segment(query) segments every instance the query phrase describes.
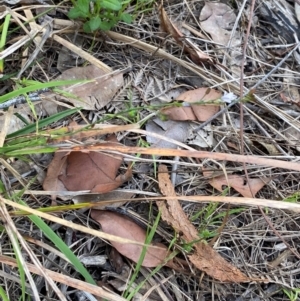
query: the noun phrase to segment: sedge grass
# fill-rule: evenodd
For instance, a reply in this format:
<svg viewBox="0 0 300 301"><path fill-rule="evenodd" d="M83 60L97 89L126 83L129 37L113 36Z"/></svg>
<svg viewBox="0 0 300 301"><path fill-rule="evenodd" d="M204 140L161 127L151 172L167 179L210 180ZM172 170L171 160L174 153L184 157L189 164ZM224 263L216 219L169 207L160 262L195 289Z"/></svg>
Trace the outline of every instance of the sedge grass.
<svg viewBox="0 0 300 301"><path fill-rule="evenodd" d="M11 17L10 13L5 16L5 19L1 29L2 29L1 31L0 48L0 52L3 51L6 43L7 35L10 21ZM4 59L1 59L0 62L0 73L1 75L4 71Z"/></svg>

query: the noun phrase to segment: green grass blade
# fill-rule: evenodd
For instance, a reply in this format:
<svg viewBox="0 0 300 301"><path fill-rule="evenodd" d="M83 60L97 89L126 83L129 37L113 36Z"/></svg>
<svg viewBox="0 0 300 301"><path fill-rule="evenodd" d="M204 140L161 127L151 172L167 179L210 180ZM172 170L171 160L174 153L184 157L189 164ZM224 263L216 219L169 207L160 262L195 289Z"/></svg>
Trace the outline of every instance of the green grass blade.
<svg viewBox="0 0 300 301"><path fill-rule="evenodd" d="M0 51L3 51L4 47L6 43L7 35L10 22L11 16L10 14L7 14L4 21L2 31L0 43ZM0 62L0 73L3 73L4 69L4 59L1 59Z"/></svg>
<svg viewBox="0 0 300 301"><path fill-rule="evenodd" d="M7 295L2 287L0 285L0 294L1 300L6 301L10 301Z"/></svg>
<svg viewBox="0 0 300 301"><path fill-rule="evenodd" d="M66 80L64 81L53 81L45 83L39 83L25 87L15 90L6 94L2 96L0 96L0 103L2 103L8 100L24 94L27 93L48 88L50 88L60 86L69 85L78 83L87 82L86 80Z"/></svg>
<svg viewBox="0 0 300 301"><path fill-rule="evenodd" d="M96 285L96 283L92 277L76 256L62 240L59 236L57 236L55 232L40 218L38 216L30 215L29 217L34 224L44 233L49 240L53 242L58 249L68 258L73 265L76 270L83 276L88 283ZM24 202L20 200L19 203L25 206L27 206L28 205Z"/></svg>
<svg viewBox="0 0 300 301"><path fill-rule="evenodd" d="M135 268L135 270L131 278L127 288L124 294L125 295L127 300L131 300L131 299L134 295L136 292L136 290L134 290L129 294L131 287L137 277L140 270L146 254L147 250L147 244L148 246L151 242L153 238L157 228L158 224L160 220L161 215L161 211L159 211L159 212L153 225L153 226L147 236L145 242L145 246L144 246L138 262Z"/></svg>
<svg viewBox="0 0 300 301"><path fill-rule="evenodd" d="M18 150L10 151L4 154L4 155L8 157L11 157L16 156L14 157L20 156L32 154L48 153L52 153L59 149L56 147L41 147L39 148L30 148L22 149Z"/></svg>
<svg viewBox="0 0 300 301"><path fill-rule="evenodd" d="M38 121L38 128L41 128L47 126L52 123L64 118L77 112L81 109L79 108L73 108L75 109L70 109L63 111L51 116L44 119ZM28 134L35 131L36 127L36 123L34 123L29 125L24 127L24 128L10 134L6 137L7 139L15 137L22 135Z"/></svg>
<svg viewBox="0 0 300 301"><path fill-rule="evenodd" d="M5 144L6 145L0 148L0 153L4 154L9 152L21 149L37 147L38 146L42 146L47 144L47 139L44 137L39 137L35 138L33 136L31 140L29 140L10 145L9 143Z"/></svg>
<svg viewBox="0 0 300 301"><path fill-rule="evenodd" d="M15 235L15 244L12 240L13 250L14 248L14 254L15 254L18 267L19 275L21 286L22 298L21 300L25 301L26 286L25 285L25 272L22 264L19 257L19 254L22 254L20 246L18 240L18 239Z"/></svg>

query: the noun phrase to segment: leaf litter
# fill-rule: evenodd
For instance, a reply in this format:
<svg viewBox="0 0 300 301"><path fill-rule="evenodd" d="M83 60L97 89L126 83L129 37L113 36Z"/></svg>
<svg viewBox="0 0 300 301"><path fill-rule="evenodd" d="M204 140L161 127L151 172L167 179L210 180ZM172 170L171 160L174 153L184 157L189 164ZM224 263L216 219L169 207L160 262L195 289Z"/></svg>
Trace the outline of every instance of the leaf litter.
<svg viewBox="0 0 300 301"><path fill-rule="evenodd" d="M123 85L123 72L116 72L115 74L111 74L93 65L89 65L84 67L73 67L62 72L62 74L57 77L56 80L84 80L85 82L77 84L71 86L61 87L62 90L70 96L65 94L56 96L57 100L67 101L77 107L80 107L87 110L93 110L100 109L107 105L118 91Z"/></svg>
<svg viewBox="0 0 300 301"><path fill-rule="evenodd" d="M121 238L125 238L129 239L134 240L141 243L145 243L146 239L146 230L137 224L127 217L123 215L114 212L95 210L91 210L91 217L99 223L103 232L119 236ZM167 257L168 253L168 248L161 243L151 243L151 245L147 247L146 253L143 261L141 266L150 267L155 267L163 263ZM143 245L125 244L121 242L111 241L112 246L117 249L118 252L137 263L139 260L142 253Z"/></svg>
<svg viewBox="0 0 300 301"><path fill-rule="evenodd" d="M88 147L81 150L69 152L67 151L57 151L55 154L53 159L48 168L47 175L43 184L44 190L59 191L80 191L82 190L90 192L106 193L117 188L131 177L131 170L129 167L125 174L117 175L119 169L123 160L122 156L112 156L107 154L91 151L90 152ZM103 142L108 146L113 145L118 142L115 137L111 136L107 142Z"/></svg>
<svg viewBox="0 0 300 301"><path fill-rule="evenodd" d="M168 12L160 22L166 34L162 41L157 14L143 15L145 23L135 22L133 30L124 24L115 32L104 33L100 52L96 42L92 50L90 40L85 36L81 50L90 48L96 60L101 58L111 66L124 69L130 65L134 71L123 75L126 80L126 85L115 99L111 97L104 108L92 97L84 102L95 101L95 105L90 104L90 112L72 116L72 120L90 119L90 114L95 122L99 118L122 126L125 119L121 121L120 112L135 108L134 121L147 126L147 117L158 112L149 107L148 96L155 98L158 94L179 86L191 91L196 87L211 87L215 89L237 92L241 89L236 80L244 72L244 88L250 88L267 74L267 80L259 84L254 99L249 99L242 104L245 114L244 123L240 119L238 107L231 107L219 118L215 119L209 124L213 137L208 144L195 143L195 151L188 154L177 150L157 150L153 144L147 157L140 155L134 159L133 179L126 184L126 194L144 197L143 202L136 204L132 202L126 206L144 216L147 220L151 219L147 210L147 195L156 196L155 163L149 156L156 152L171 164L175 176L186 175L186 181L176 185L176 191L182 196L200 196L208 203L183 203L187 217L201 216L192 222L197 227L207 227L206 231L214 231L215 217L218 222L225 212L220 204L213 212L208 212L213 205L214 191L218 194L228 185L233 188L223 197L224 203L237 191L244 196L256 193L259 197L254 204L263 204L273 198L281 210L270 207L265 211L279 233L293 245L298 246L299 217L290 210L283 210L283 201L300 202L297 193L298 174L287 169L297 165L299 123L297 119L299 114L297 84L299 53L292 50L294 42L291 28L298 32L298 25L287 26L290 16L294 14L289 1L278 1L269 0L259 3L256 0L250 38L243 35L250 18L248 2L237 1L233 4L188 2L164 5L163 13ZM228 220L214 247L224 258L242 271L265 276L271 282L267 285L252 282L249 290L249 285L221 283L205 276L199 280L197 271L191 263L191 274L196 271L189 279L174 271L174 277L163 278L169 270L163 269L161 274L155 276L162 277L151 287L161 287L172 296L167 299L185 300L185 298L227 300L251 299L276 300L286 300L282 288L290 289L299 287L298 272L294 255L282 256L288 248L272 230L255 207L247 209L232 205ZM74 230L71 245L78 255L82 253L104 252L103 242L95 244L88 235L82 236ZM39 65L43 72L36 67L31 70L34 77L46 81L57 76L46 71L57 69L43 53ZM148 137L146 133L130 133L120 130L119 139L132 151L137 141L143 144ZM91 153L94 149L85 150L85 142L80 141L84 137L67 135L60 142L86 154ZM221 170L215 166L222 164L229 176L216 178L206 177L201 165L208 162L213 172ZM78 211L65 214L64 219L76 218L89 224L89 219ZM245 180L244 169L238 155L243 146L245 154L243 160L249 174L249 184ZM30 191L26 192L28 204L35 206L41 200ZM19 189L13 175L6 178L7 190ZM246 61L241 71L241 42L247 45ZM165 237L174 238L173 229L162 223ZM19 229L27 230L34 235L36 229L28 228L15 219ZM159 92L150 87L149 78L153 78L155 85L160 86ZM141 163L149 165L142 176L138 168ZM203 18L206 6L214 7L210 15ZM18 285L8 279L4 279L15 292ZM206 26L205 21L211 21L216 31L210 31ZM48 165L42 160L36 160L41 169ZM197 120L183 122L198 126L202 124ZM77 66L80 61L69 59L70 66ZM179 232L178 243L184 246L183 235ZM117 276L106 276L101 267L103 281ZM135 73L143 74L142 80L135 81ZM70 157L69 172L76 170ZM243 206L252 200L245 198L234 198L243 201ZM46 299L56 299L48 290ZM6 64L6 71L14 72L11 65ZM5 179L6 169L1 170L1 179ZM267 15L262 13L262 8L270 8ZM91 158L80 154L90 165ZM151 35L151 39L145 35L145 26ZM292 54L281 67L286 54ZM183 143L191 141L181 134ZM92 42L102 39L102 35L97 35ZM63 124L57 123L52 127L65 126L67 119ZM56 174L53 178L65 187ZM276 259L279 263L275 267L269 268ZM120 151L115 149L113 155L121 156ZM109 175L113 183L118 175ZM239 139L242 133L244 137L244 146ZM137 148L131 154L137 154L142 148ZM30 121L35 120L30 114L26 114ZM56 100L55 107L64 103ZM196 85L191 78L200 79ZM191 279L200 285L189 284ZM181 20L185 21L187 26L181 26ZM66 184L70 179L64 173ZM267 73L278 66L273 74ZM159 132L167 137L168 131ZM86 96L91 91L84 88ZM70 153L66 151L63 162ZM212 259L216 255L209 250ZM37 117L45 116L38 111ZM58 38L63 39L63 30ZM203 268L200 259L197 265ZM283 22L277 22L284 15ZM100 194L105 200L107 194ZM276 161L281 165L271 165ZM181 252L182 258L188 254ZM82 107L83 100L77 104ZM133 48L138 46L142 51ZM232 265L229 269L231 275Z"/></svg>
<svg viewBox="0 0 300 301"><path fill-rule="evenodd" d="M176 197L177 197L173 186L170 180L167 167L164 165L159 165L158 176L159 186L161 191L164 196L174 196L174 199L163 201L158 201L157 205L160 209L162 213L162 217L167 223L171 225L178 234L182 234L182 241L187 244L192 243L195 249L195 252L188 256L191 262L199 269L215 279L225 282L249 282L255 280L248 277L237 268L233 266L229 263L207 244L204 242L199 240L198 232L193 225L188 219Z"/></svg>
<svg viewBox="0 0 300 301"><path fill-rule="evenodd" d="M196 120L202 122L206 121L217 113L220 109L220 105L216 105L215 102L220 102L222 94L218 91L214 89L204 88L198 88L198 89L186 91L177 97L177 100L184 101L185 105L180 107L176 106L169 108L165 108L160 111L163 115L167 118L171 120L183 121L188 120L194 121Z"/></svg>
<svg viewBox="0 0 300 301"><path fill-rule="evenodd" d="M200 24L202 29L208 33L209 33L213 41L220 45L219 47L227 46L229 54L228 56L229 64L229 68L235 76L239 75L241 71L241 44L242 40L239 33L237 31L233 31L234 25L237 19L236 15L231 7L224 3L218 2L206 2L200 13Z"/></svg>
<svg viewBox="0 0 300 301"><path fill-rule="evenodd" d="M177 96L175 100L176 103L172 106L172 102L168 104L168 108L164 108L159 111L159 118L154 118L146 123L146 130L180 142L198 145L205 148L213 145L213 133L209 125L196 134L193 133L194 124L188 121L198 121L202 122L207 120L220 110L220 105L216 103L222 102L221 97L222 93L216 90L202 87L200 88L186 91ZM151 145L152 147L169 148L176 148L176 145L168 141L147 135L147 140ZM181 105L177 105L179 101Z"/></svg>

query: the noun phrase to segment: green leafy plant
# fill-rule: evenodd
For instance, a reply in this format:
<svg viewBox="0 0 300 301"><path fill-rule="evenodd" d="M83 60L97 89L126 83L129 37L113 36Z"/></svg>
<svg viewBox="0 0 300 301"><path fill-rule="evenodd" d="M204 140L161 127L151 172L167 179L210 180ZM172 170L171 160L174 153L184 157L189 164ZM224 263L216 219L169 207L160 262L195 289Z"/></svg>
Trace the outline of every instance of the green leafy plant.
<svg viewBox="0 0 300 301"><path fill-rule="evenodd" d="M72 0L73 6L75 6L69 10L68 17L71 19L82 19L84 22L83 28L85 32L93 32L97 30L109 30L117 24L117 22L122 21L126 23L132 23L132 16L129 14L124 12L128 6L131 0Z"/></svg>
<svg viewBox="0 0 300 301"><path fill-rule="evenodd" d="M300 192L295 192L295 193L283 199L284 202L296 203L299 202L300 198Z"/></svg>
<svg viewBox="0 0 300 301"><path fill-rule="evenodd" d="M298 296L300 293L300 289L294 289L290 290L286 289L283 289L283 291L288 297L290 301L294 301L299 300L298 297Z"/></svg>

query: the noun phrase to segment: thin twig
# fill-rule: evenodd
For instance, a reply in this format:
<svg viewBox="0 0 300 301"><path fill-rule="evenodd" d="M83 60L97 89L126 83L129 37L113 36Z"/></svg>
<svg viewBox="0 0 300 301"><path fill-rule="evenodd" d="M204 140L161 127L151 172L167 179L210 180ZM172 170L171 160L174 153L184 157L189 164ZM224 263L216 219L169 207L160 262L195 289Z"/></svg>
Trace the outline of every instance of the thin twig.
<svg viewBox="0 0 300 301"><path fill-rule="evenodd" d="M240 80L240 98L242 99L243 95L244 83L244 67L246 55L246 53L251 27L253 15L255 3L255 0L252 0L251 4L250 13L247 30L244 42L242 57L241 67ZM244 107L242 101L240 104L240 146L241 144L240 153L242 155L244 155L244 126L243 128L244 122ZM246 162L243 162L243 167L245 175L252 197L254 197L254 192L253 194L252 188L250 184L248 173L246 166Z"/></svg>
<svg viewBox="0 0 300 301"><path fill-rule="evenodd" d="M259 209L264 218L272 230L281 240L292 253L299 259L300 259L300 254L290 246L288 242L283 238L275 228L274 226L267 216L264 212L261 206L258 206Z"/></svg>
<svg viewBox="0 0 300 301"><path fill-rule="evenodd" d="M49 92L50 90L49 88L45 88L35 92L29 93L28 93L27 97L26 97L22 95L11 99L5 102L0 104L0 109L5 109L11 106L15 106L15 105L27 103L27 98L31 101L33 102L40 101L42 100L39 95L46 92Z"/></svg>
<svg viewBox="0 0 300 301"><path fill-rule="evenodd" d="M253 86L250 90L255 91L256 88L264 82L266 81L266 79L272 75L298 48L300 46L300 42L293 47L293 49L275 66L274 66L272 70L268 73ZM206 121L204 122L193 130L194 133L202 129L208 124L210 123L219 116L225 112L234 105L240 102L242 98L238 98L238 99L234 101L227 106L222 109L213 116ZM246 91L243 95L243 97L245 97L249 91L248 89L244 87L244 91L245 89Z"/></svg>

